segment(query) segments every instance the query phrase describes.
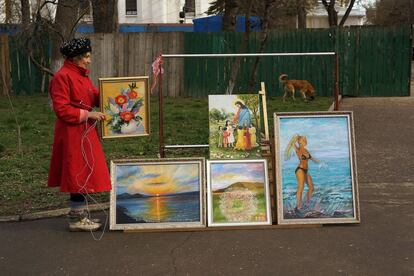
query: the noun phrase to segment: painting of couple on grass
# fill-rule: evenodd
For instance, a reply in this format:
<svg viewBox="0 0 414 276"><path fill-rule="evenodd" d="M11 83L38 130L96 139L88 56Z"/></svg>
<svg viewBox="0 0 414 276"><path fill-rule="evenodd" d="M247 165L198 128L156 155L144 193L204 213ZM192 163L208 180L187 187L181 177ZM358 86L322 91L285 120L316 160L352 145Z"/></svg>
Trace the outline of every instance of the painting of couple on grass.
<svg viewBox="0 0 414 276"><path fill-rule="evenodd" d="M259 136L260 114L259 95L209 95L209 131L210 135L209 142L211 159L233 159L260 158Z"/></svg>

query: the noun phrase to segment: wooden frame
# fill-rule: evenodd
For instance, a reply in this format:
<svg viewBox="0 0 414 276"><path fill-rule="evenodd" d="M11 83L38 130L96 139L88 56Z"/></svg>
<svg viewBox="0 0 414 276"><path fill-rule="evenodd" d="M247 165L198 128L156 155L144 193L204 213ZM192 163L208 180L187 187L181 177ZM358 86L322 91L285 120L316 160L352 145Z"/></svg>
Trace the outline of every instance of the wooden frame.
<svg viewBox="0 0 414 276"><path fill-rule="evenodd" d="M253 160L207 160L207 172L208 226L220 226L224 227L233 226L272 225L271 205L269 194L269 188L267 162L265 159L255 159ZM247 208L254 213L246 213ZM218 168L213 168L216 164ZM223 219L228 221L222 222ZM214 206L218 206L216 210Z"/></svg>
<svg viewBox="0 0 414 276"><path fill-rule="evenodd" d="M274 113L275 148L278 224L303 224L356 223L360 222L354 130L352 112L303 112L301 113ZM307 169L302 169L308 165Z"/></svg>
<svg viewBox="0 0 414 276"><path fill-rule="evenodd" d="M99 78L100 96L100 111L106 114L106 119L101 122L101 136L103 139L108 138L132 137L139 136L146 136L150 134L150 130L149 109L150 109L149 100L150 95L149 90L149 76L138 76L136 77L106 78Z"/></svg>
<svg viewBox="0 0 414 276"><path fill-rule="evenodd" d="M111 179L113 187L110 198L110 230L137 230L188 229L206 228L205 209L205 178L204 174L205 164L205 158L173 158L169 159L115 160L111 161Z"/></svg>

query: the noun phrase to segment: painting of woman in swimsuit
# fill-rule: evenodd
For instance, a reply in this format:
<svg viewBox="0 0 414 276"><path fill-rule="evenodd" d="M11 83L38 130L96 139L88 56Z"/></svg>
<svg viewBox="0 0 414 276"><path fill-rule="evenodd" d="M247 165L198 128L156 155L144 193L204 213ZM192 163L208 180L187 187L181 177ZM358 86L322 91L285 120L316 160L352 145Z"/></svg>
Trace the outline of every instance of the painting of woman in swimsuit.
<svg viewBox="0 0 414 276"><path fill-rule="evenodd" d="M299 163L295 171L296 178L297 182L296 203L295 210L299 212L302 208L302 195L304 188L304 184L306 183L308 189L306 195L306 203L309 204L314 189L311 175L309 171L308 161L311 160L316 163L320 161L310 155L309 151L306 148L307 144L307 140L306 136L294 135L288 145L285 151L285 160L290 158L292 149L294 148L297 157L299 161Z"/></svg>
<svg viewBox="0 0 414 276"><path fill-rule="evenodd" d="M352 120L352 113L348 112L327 113L323 112L316 113L275 113L275 142L277 197L278 209L278 223L284 224L325 223L351 223L359 222L359 213L357 193Z"/></svg>

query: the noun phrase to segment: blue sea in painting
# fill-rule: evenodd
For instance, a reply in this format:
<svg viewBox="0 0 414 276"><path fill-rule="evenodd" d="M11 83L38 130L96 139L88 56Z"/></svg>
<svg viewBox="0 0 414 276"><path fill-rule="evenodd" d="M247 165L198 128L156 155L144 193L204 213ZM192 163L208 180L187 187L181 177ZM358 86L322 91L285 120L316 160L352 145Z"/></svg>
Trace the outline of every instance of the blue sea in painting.
<svg viewBox="0 0 414 276"><path fill-rule="evenodd" d="M295 171L298 161L284 162L284 168L282 172L282 178L283 186L282 190L283 196L284 218L326 218L349 217L353 217L353 198L351 172L349 159L345 158L339 159L325 159L323 167L310 161L308 173L311 175L313 181L314 189L310 202L306 203L306 196L307 188L306 183L303 193L303 207L300 211L295 211L296 203L296 195L297 185Z"/></svg>
<svg viewBox="0 0 414 276"><path fill-rule="evenodd" d="M117 199L116 204L117 205L116 218L118 224L137 223L160 223L183 222L196 222L200 221L200 213L199 192L195 193L191 193L171 195L166 196L133 198L123 199Z"/></svg>
<svg viewBox="0 0 414 276"><path fill-rule="evenodd" d="M354 217L353 195L351 163L351 155L348 117L344 116L324 117L310 117L286 117L280 119L280 135L279 140L280 146L279 159L282 163L282 177L283 215L285 219L320 218L350 218ZM309 166L308 173L312 178L314 187L314 191L309 202L306 199L306 194L308 190L306 183L304 188L302 200L303 205L300 210L296 209L296 198L297 184L295 170L298 166L299 162L294 150L286 161L284 152L289 142L294 135L306 136L307 140L306 148L314 159L320 160L318 164L309 159L308 166Z"/></svg>

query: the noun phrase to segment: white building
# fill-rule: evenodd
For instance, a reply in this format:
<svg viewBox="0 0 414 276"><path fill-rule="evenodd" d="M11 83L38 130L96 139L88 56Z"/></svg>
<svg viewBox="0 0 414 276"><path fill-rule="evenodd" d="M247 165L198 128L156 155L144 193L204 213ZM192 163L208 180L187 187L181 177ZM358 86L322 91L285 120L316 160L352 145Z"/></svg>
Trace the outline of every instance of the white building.
<svg viewBox="0 0 414 276"><path fill-rule="evenodd" d="M321 1L319 1L318 5L311 11L307 14L307 18L306 27L309 28L329 28L328 14L326 10ZM366 12L364 8L356 4L355 4L348 17L344 24L345 26L358 25L363 25L365 21L366 16ZM347 10L347 7L342 7L336 4L335 8L338 13L338 25Z"/></svg>
<svg viewBox="0 0 414 276"><path fill-rule="evenodd" d="M186 23L192 23L192 19L196 18L205 17L208 9L212 0L122 0L118 0L118 14L119 24L163 24ZM318 6L307 14L307 28L324 28L329 27L328 20L328 14L320 0ZM355 4L345 24L346 26L353 25L363 25L366 17L364 8ZM44 16L53 18L56 10L56 5L49 4L42 11ZM13 20L9 23L18 23L19 19L18 13L20 1L13 1ZM5 0L0 0L0 23L5 23ZM37 6L45 0L29 0L31 4L31 12L37 11ZM346 7L336 6L338 13L338 23L346 11ZM87 14L81 22L91 22L92 18L91 14ZM186 11L185 18L180 18L180 12L182 12L184 7ZM80 1L86 5L91 4L86 0Z"/></svg>
<svg viewBox="0 0 414 276"><path fill-rule="evenodd" d="M183 19L182 23L192 23L193 18L205 17L210 4L211 0L154 0L150 1L146 0L118 0L118 15L120 24L140 24L163 23L180 23ZM180 13L185 6L187 11L185 14L185 18L180 18Z"/></svg>

